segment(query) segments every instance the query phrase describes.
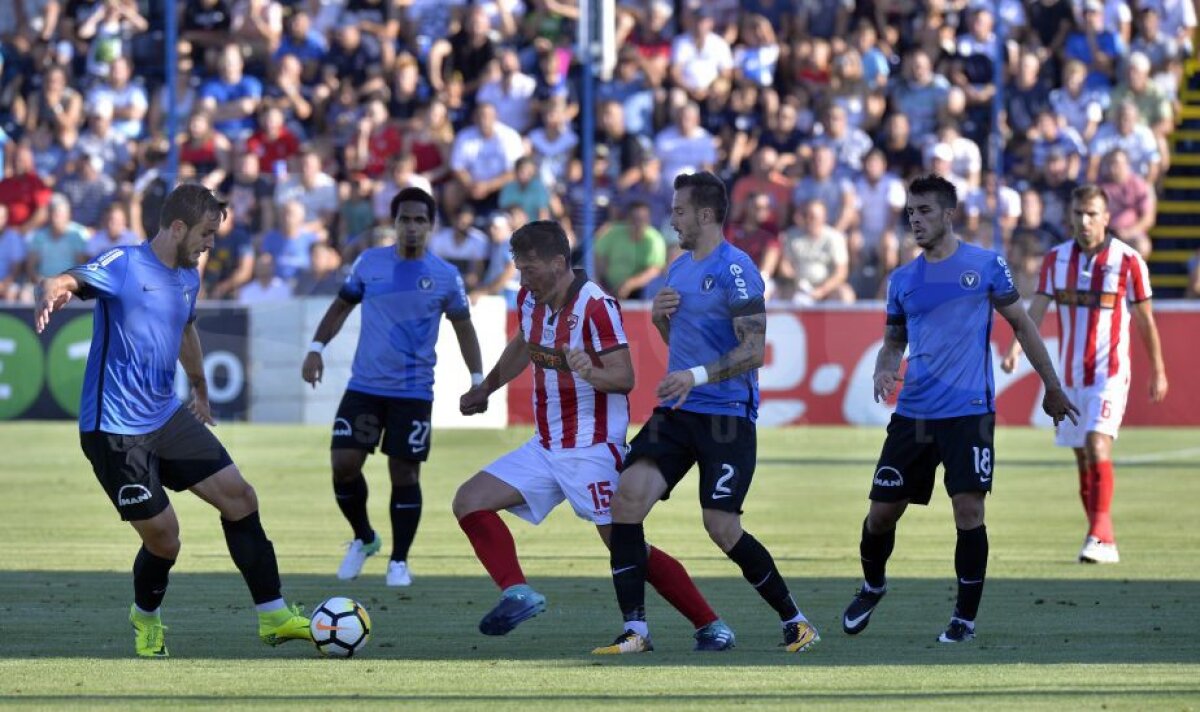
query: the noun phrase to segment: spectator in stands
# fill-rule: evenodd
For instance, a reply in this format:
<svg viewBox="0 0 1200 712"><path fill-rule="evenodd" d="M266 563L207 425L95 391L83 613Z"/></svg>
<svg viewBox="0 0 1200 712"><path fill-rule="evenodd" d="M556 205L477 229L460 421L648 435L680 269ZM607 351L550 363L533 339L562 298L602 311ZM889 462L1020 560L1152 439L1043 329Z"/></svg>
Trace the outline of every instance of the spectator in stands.
<svg viewBox="0 0 1200 712"><path fill-rule="evenodd" d="M139 175L131 188L131 196L129 202L131 226L141 239L153 238L158 233L161 210L166 198L173 186L167 182L163 169L168 153L169 145L166 137L156 137L142 143Z"/></svg>
<svg viewBox="0 0 1200 712"><path fill-rule="evenodd" d="M80 135L71 152L73 158L83 155L98 156L104 161L103 171L117 180L123 180L129 173L132 166L132 155L129 148L129 144L125 136L115 131L112 124L113 108L110 103L102 102L91 106L87 129Z"/></svg>
<svg viewBox="0 0 1200 712"><path fill-rule="evenodd" d="M87 261L87 244L88 232L84 227L72 221L71 204L65 196L55 193L49 202L49 218L46 224L34 231L29 237L26 271L35 282L58 274Z"/></svg>
<svg viewBox="0 0 1200 712"><path fill-rule="evenodd" d="M274 70L274 81L265 87L261 106L278 108L283 114L285 124L290 132L302 140L309 136L315 125L314 117L316 109L316 87L305 82L303 78L302 66L298 58L292 55L284 55L277 60Z"/></svg>
<svg viewBox="0 0 1200 712"><path fill-rule="evenodd" d="M275 223L275 211L273 201L275 186L269 174L263 175L259 169L260 161L257 156L249 152L240 153L234 163L233 174L221 184L219 192L225 196L228 201L229 211L233 216L237 227L252 234L258 234L272 228Z"/></svg>
<svg viewBox="0 0 1200 712"><path fill-rule="evenodd" d="M433 99L419 110L413 126L404 133L401 153L411 154L416 162L415 171L434 185L439 185L451 176L450 159L455 133L447 113L446 105L438 99Z"/></svg>
<svg viewBox="0 0 1200 712"><path fill-rule="evenodd" d="M300 141L286 125L283 111L275 106L264 106L259 115L259 127L246 141L245 150L258 158L260 173L286 172L286 163L300 150ZM276 168L282 165L281 169Z"/></svg>
<svg viewBox="0 0 1200 712"><path fill-rule="evenodd" d="M968 192L963 202L967 220L966 238L973 243L985 246L1004 255L1011 242L1011 235L1017 224L1021 211L1021 198L1017 191L1003 183L995 171L991 170L984 173L983 185ZM994 231L998 222L1000 233L997 237Z"/></svg>
<svg viewBox="0 0 1200 712"><path fill-rule="evenodd" d="M1155 225L1157 202L1154 190L1149 183L1132 170L1128 156L1120 149L1115 149L1104 158L1105 166L1100 184L1108 198L1110 219L1109 230L1136 249L1144 258L1149 256L1151 249L1149 230Z"/></svg>
<svg viewBox="0 0 1200 712"><path fill-rule="evenodd" d="M937 142L933 146L929 154L929 171L936 174L953 184L961 201L972 189L970 184L953 170L954 161L956 157L953 148L948 144ZM961 209L955 219L964 218Z"/></svg>
<svg viewBox="0 0 1200 712"><path fill-rule="evenodd" d="M304 210L303 222L305 231L319 235L323 234L332 221L337 211L338 203L337 182L323 170L321 156L313 150L306 150L297 155L295 160L297 173L276 185L274 199L276 206L281 209L289 203L298 202Z"/></svg>
<svg viewBox="0 0 1200 712"><path fill-rule="evenodd" d="M1036 232L1019 229L1013 233L1012 244L1007 254L1007 259L1014 282L1021 297L1025 299L1032 298L1038 289L1046 249Z"/></svg>
<svg viewBox="0 0 1200 712"><path fill-rule="evenodd" d="M773 89L775 75L779 64L781 49L776 37L776 32L769 19L765 15L749 13L743 16L738 46L733 50L733 78L736 84L749 83L758 87L763 92L765 112L772 113L778 104L778 96Z"/></svg>
<svg viewBox="0 0 1200 712"><path fill-rule="evenodd" d="M7 224L26 235L43 225L47 219L47 207L51 198L51 189L35 170L33 151L28 143L18 143L13 157L12 174L0 181L0 202L7 210Z"/></svg>
<svg viewBox="0 0 1200 712"><path fill-rule="evenodd" d="M454 142L450 162L456 181L447 185L442 204L445 214L453 215L465 200L472 205L476 213L489 212L497 208L500 188L513 179L516 160L526 153L521 136L515 130L499 122L494 106L481 102L475 109L475 125L460 132Z"/></svg>
<svg viewBox="0 0 1200 712"><path fill-rule="evenodd" d="M373 210L374 220L377 225L388 225L392 224L391 207L391 199L401 190L408 187L419 188L431 195L435 194L433 187L426 177L416 172L417 162L416 157L411 153L402 153L393 160L389 177L384 181L377 183L373 197Z"/></svg>
<svg viewBox="0 0 1200 712"><path fill-rule="evenodd" d="M245 47L254 68L265 74L270 59L281 43L283 32L283 9L277 0L235 0L232 12L231 35L233 40Z"/></svg>
<svg viewBox="0 0 1200 712"><path fill-rule="evenodd" d="M280 212L280 228L264 234L259 252L269 253L272 257L276 275L290 283L294 281L300 273L311 268L311 248L314 243L324 241L320 233L310 229L310 223L306 223L305 204L294 198L283 203Z"/></svg>
<svg viewBox="0 0 1200 712"><path fill-rule="evenodd" d="M476 95L476 101L492 104L496 109L498 121L522 134L527 133L534 124L534 94L538 83L533 77L521 72L517 53L512 47L499 50L498 58L491 63L485 73L485 78Z"/></svg>
<svg viewBox="0 0 1200 712"><path fill-rule="evenodd" d="M591 205L594 229L603 226L614 214L617 207L613 202L616 192L610 178L611 172L609 168L610 156L606 145L598 145L595 149L592 171L592 190L590 194L584 189L584 169L582 159L578 157L572 159L568 169L568 181L562 195L563 214L561 220L566 231L573 251L573 260L581 256L581 233L585 228L585 206Z"/></svg>
<svg viewBox="0 0 1200 712"><path fill-rule="evenodd" d="M45 127L55 133L62 130L77 131L83 122L83 99L80 93L70 85L66 68L56 65L50 65L43 74L41 89L31 96L28 103L28 110L24 126L25 130L31 132L40 127Z"/></svg>
<svg viewBox="0 0 1200 712"><path fill-rule="evenodd" d="M1021 194L1021 215L1012 237L1012 250L1020 250L1023 246L1036 245L1039 253L1043 254L1051 248L1067 238L1067 233L1062 226L1045 221L1042 197L1036 190L1026 189Z"/></svg>
<svg viewBox="0 0 1200 712"><path fill-rule="evenodd" d="M836 173L839 177L852 180L858 177L862 170L863 159L874 146L866 132L849 124L847 111L842 105L834 104L827 109L825 121L813 142L818 146L827 146L833 150L836 158Z"/></svg>
<svg viewBox="0 0 1200 712"><path fill-rule="evenodd" d="M208 251L200 268L201 278L201 298L221 300L234 298L242 286L250 282L254 275L255 253L252 234L241 226L237 212L232 208L227 210L215 236L213 245Z"/></svg>
<svg viewBox="0 0 1200 712"><path fill-rule="evenodd" d="M1019 66L1016 76L1007 87L1004 97L1006 125L1013 135L1011 141L1023 142L1033 140L1039 115L1050 106L1049 90L1042 79L1042 64L1035 49L1027 47L1020 55Z"/></svg>
<svg viewBox="0 0 1200 712"><path fill-rule="evenodd" d="M94 155L81 155L71 162L72 168L55 186L55 190L66 197L72 205L73 216L77 222L88 228L98 227L105 212L117 197L117 185L113 178L103 172L104 163L101 157Z"/></svg>
<svg viewBox="0 0 1200 712"><path fill-rule="evenodd" d="M467 290L472 291L479 285L491 253L491 243L487 235L473 225L476 214L470 202L451 214L449 226L444 226L434 232L429 241L428 250L436 256L452 264L457 268Z"/></svg>
<svg viewBox="0 0 1200 712"><path fill-rule="evenodd" d="M522 212L517 206L509 211L494 213L488 220L487 232L490 242L490 251L485 272L477 287L468 294L473 303L483 296L492 295L503 295L514 300L520 284L513 280L517 273L513 262L509 243L511 236L515 230L510 216L510 212Z"/></svg>
<svg viewBox="0 0 1200 712"><path fill-rule="evenodd" d="M725 227L725 237L732 244L747 254L758 267L766 289L766 297L770 298L774 285L774 279L780 263L782 249L779 226L768 221L773 209L770 197L761 193L751 195L748 200L749 205L740 222L735 223L727 221Z"/></svg>
<svg viewBox="0 0 1200 712"><path fill-rule="evenodd" d="M600 103L599 127L596 138L597 143L602 143L607 146L611 160L610 177L619 190L625 190L634 185L641 179L641 167L643 155L647 151L649 140L628 130L625 114L622 104L614 99ZM535 154L543 153L538 144L545 143L536 130L529 136Z"/></svg>
<svg viewBox="0 0 1200 712"><path fill-rule="evenodd" d="M233 19L230 0L187 0L181 17L180 30L182 38L188 42L192 48L191 58L195 64L206 68L206 51L211 48L215 50L229 45L230 33Z"/></svg>
<svg viewBox="0 0 1200 712"><path fill-rule="evenodd" d="M602 121L609 102L615 102L619 107L625 131L635 135L650 137L653 133L653 123L655 108L655 89L651 84L642 68L643 62L636 48L632 46L622 46L618 51L617 62L612 79L599 85L596 90L596 97L601 106Z"/></svg>
<svg viewBox="0 0 1200 712"><path fill-rule="evenodd" d="M706 3L698 9L691 32L678 35L672 42L670 76L674 86L686 92L689 101L699 102L705 99L714 81L720 78L728 80L732 78L734 66L732 52L726 39L715 33L713 12Z"/></svg>
<svg viewBox="0 0 1200 712"><path fill-rule="evenodd" d="M354 89L358 100L363 100L372 95L381 94L386 91L386 81L383 74L383 67L390 63L391 47L385 49L374 35L364 33L356 24L340 24L334 32L334 41L322 62L322 83L331 93L348 86Z"/></svg>
<svg viewBox="0 0 1200 712"><path fill-rule="evenodd" d="M386 104L381 98L376 97L367 101L363 117L359 121L354 139L344 152L345 158L340 164L344 172L362 172L374 179L380 178L390 165L392 158L400 153L403 148L403 137L397 124L390 119Z"/></svg>
<svg viewBox="0 0 1200 712"><path fill-rule="evenodd" d="M149 22L139 13L137 0L106 0L97 6L95 10L76 30L77 36L80 40L88 41L87 66L88 75L95 78L108 77L112 62L119 57L129 58L131 49L131 39L136 34L146 32L149 28Z"/></svg>
<svg viewBox="0 0 1200 712"><path fill-rule="evenodd" d="M335 227L330 231L334 238L332 242L340 245L369 229L375 225L374 205L373 200L376 188L375 183L369 176L361 172L353 172L347 180L339 185L339 200Z"/></svg>
<svg viewBox="0 0 1200 712"><path fill-rule="evenodd" d="M108 206L104 213L100 228L93 233L87 244L86 251L89 259L96 257L108 250L116 247L140 244L142 240L129 226L129 219L127 211L123 204L118 202Z"/></svg>
<svg viewBox="0 0 1200 712"><path fill-rule="evenodd" d="M538 220L551 219L551 195L538 174L538 169L533 159L527 156L522 156L515 163L515 180L508 183L501 189L499 197L499 208L504 211L515 205L520 207L531 219Z"/></svg>
<svg viewBox="0 0 1200 712"><path fill-rule="evenodd" d="M287 281L279 275L273 254L268 252L263 252L256 257L253 270L254 279L239 288L237 303L244 305L287 301L293 298L292 290Z"/></svg>
<svg viewBox="0 0 1200 712"><path fill-rule="evenodd" d="M414 56L406 52L401 54L392 65L387 103L387 109L391 119L407 131L411 129L420 109L430 101L432 93L422 73L421 68Z"/></svg>
<svg viewBox="0 0 1200 712"><path fill-rule="evenodd" d="M857 200L858 226L849 236L847 242L851 287L864 298L874 298L886 281L887 276L898 264L899 241L897 229L907 196L904 182L888 172L885 156L879 149L874 149L865 158L863 175L854 183L854 193ZM821 219L826 219L824 210Z"/></svg>
<svg viewBox="0 0 1200 712"><path fill-rule="evenodd" d="M93 106L103 103L113 105L113 129L127 140L134 141L140 138L145 128L145 117L149 106L145 90L138 84L132 82L132 68L127 57L118 57L112 60L108 77L106 81L96 84L88 94L88 104Z"/></svg>
<svg viewBox="0 0 1200 712"><path fill-rule="evenodd" d="M1185 54L1189 56L1193 55L1193 36L1197 26L1197 14L1195 6L1186 0L1148 0L1143 3L1139 3L1139 7L1150 7L1156 10L1161 20L1159 30L1160 34L1173 38Z"/></svg>
<svg viewBox="0 0 1200 712"><path fill-rule="evenodd" d="M1041 60L1048 65L1047 76L1057 76L1057 62L1074 24L1074 16L1070 0L1036 0L1027 4L1029 12L1029 40L1033 40L1033 45Z"/></svg>
<svg viewBox="0 0 1200 712"><path fill-rule="evenodd" d="M1071 217L1069 212L1072 192L1080 184L1069 173L1069 166L1066 154L1060 150L1053 150L1048 155L1045 171L1035 177L1031 187L1039 193L1044 209L1044 219L1048 224L1053 225L1065 233L1069 231Z"/></svg>
<svg viewBox="0 0 1200 712"><path fill-rule="evenodd" d="M750 195L761 194L767 196L772 208L767 220L775 225L783 225L789 217L791 210L791 199L795 183L777 171L778 155L773 147L765 146L757 149L750 160L750 171L736 180L731 192L729 221L738 222L743 219L748 208Z"/></svg>
<svg viewBox="0 0 1200 712"><path fill-rule="evenodd" d="M903 67L903 76L897 79L891 88L891 99L897 111L906 115L909 121L911 133L918 136L935 132L939 115L946 105L950 89L949 82L942 75L934 73L931 58L922 50L913 50L906 58Z"/></svg>
<svg viewBox="0 0 1200 712"><path fill-rule="evenodd" d="M689 102L680 109L676 123L663 129L655 138L654 151L662 162L662 175L665 185L671 185L678 173L712 170L716 167L718 156L715 137L700 126L700 110L696 104Z"/></svg>
<svg viewBox="0 0 1200 712"><path fill-rule="evenodd" d="M179 159L182 164L188 164L194 167L198 181L211 188L216 188L227 179L231 157L231 141L214 129L209 112L201 108L189 118L187 132L181 132L177 138L179 146Z"/></svg>
<svg viewBox="0 0 1200 712"><path fill-rule="evenodd" d="M1097 90L1109 90L1114 83L1117 67L1125 51L1124 43L1117 33L1105 27L1105 20L1102 3L1098 0L1085 0L1083 18L1079 28L1069 34L1064 47L1064 56L1069 60L1079 60L1089 69L1085 84L1087 88Z"/></svg>
<svg viewBox="0 0 1200 712"><path fill-rule="evenodd" d="M997 89L994 82L994 65L1003 61L1004 50L994 30L994 17L986 5L977 5L970 12L970 31L959 38L957 45L957 61L951 64L950 80L963 94L965 101L964 133L976 140L984 141L990 130L991 104Z"/></svg>
<svg viewBox="0 0 1200 712"><path fill-rule="evenodd" d="M1138 108L1133 102L1128 100L1119 105L1114 123L1105 123L1097 133L1089 148L1089 163L1087 175L1089 181L1094 182L1098 180L1101 158L1119 147L1125 152L1134 171L1153 184L1157 182L1162 164L1158 139L1148 127L1138 124Z"/></svg>
<svg viewBox="0 0 1200 712"><path fill-rule="evenodd" d="M1150 59L1154 81L1170 99L1174 100L1178 94L1178 88L1182 71L1182 61L1185 57L1184 50L1177 38L1168 35L1161 30L1161 15L1153 5L1140 4L1141 32L1131 45L1131 52L1143 53Z"/></svg>
<svg viewBox="0 0 1200 712"><path fill-rule="evenodd" d="M578 150L579 138L569 124L563 102L553 101L544 106L542 125L528 134L527 139L531 156L537 168L541 182L549 190L561 190L567 181L567 170L570 159ZM601 126L607 128L610 124L613 104L606 104L601 113ZM598 139L605 140L609 135L602 135ZM604 141L610 147L610 156L612 147L611 143ZM622 126L622 135L626 135Z"/></svg>
<svg viewBox="0 0 1200 712"><path fill-rule="evenodd" d="M850 303L855 302L855 291L848 285L849 266L846 236L827 224L825 204L818 200L811 200L795 209L794 223L784 234L784 243L780 296L799 304L810 304L824 301Z"/></svg>
<svg viewBox="0 0 1200 712"><path fill-rule="evenodd" d="M792 204L797 207L815 199L824 203L828 222L839 232L845 235L854 227L856 220L855 207L857 203L851 182L835 175L836 159L832 149L827 146L818 146L814 149L811 164L811 175L799 180L793 195Z"/></svg>
<svg viewBox="0 0 1200 712"><path fill-rule="evenodd" d="M790 176L794 173L799 150L806 145L811 135L813 122L807 122L802 126L800 122L800 110L795 102L799 96L807 96L801 93L781 102L773 121L767 121L767 130L760 135L758 142L759 147L768 147L777 151L778 161L775 169L782 174ZM811 111L806 113L811 119Z"/></svg>
<svg viewBox="0 0 1200 712"><path fill-rule="evenodd" d="M218 75L204 83L200 91L200 106L212 115L215 130L232 141L242 141L248 138L254 130L255 119L263 94L262 83L257 77L244 75L244 59L239 45L226 45L221 52L218 67Z"/></svg>
<svg viewBox="0 0 1200 712"><path fill-rule="evenodd" d="M1088 71L1085 63L1076 60L1065 63L1063 86L1050 92L1050 105L1056 115L1060 117L1087 142L1091 141L1103 120L1105 111L1109 104L1109 96L1107 91L1100 91L1088 88L1086 82Z"/></svg>
<svg viewBox="0 0 1200 712"><path fill-rule="evenodd" d="M979 144L961 134L959 127L954 121L948 120L940 128L928 145L926 163L932 167L933 149L939 145L949 146L953 155L950 164L950 171L969 187L974 188L980 184L982 167L982 158Z"/></svg>
<svg viewBox="0 0 1200 712"><path fill-rule="evenodd" d="M0 203L0 301L15 301L21 299L28 283L26 278L27 248L24 236L16 229L8 224L8 207Z"/></svg>
<svg viewBox="0 0 1200 712"><path fill-rule="evenodd" d="M705 130L717 137L718 167L717 173L730 182L741 171L763 128L763 119L758 107L758 89L751 84L731 89L727 100L723 101L720 108L712 107L707 112ZM729 86L729 82L722 79L715 82L710 92L708 104Z"/></svg>
<svg viewBox="0 0 1200 712"><path fill-rule="evenodd" d="M903 180L907 180L913 177L923 169L924 161L921 150L912 142L909 118L899 111L889 115L885 123L886 127L882 141L876 144L883 151L887 166L892 172Z"/></svg>
<svg viewBox="0 0 1200 712"><path fill-rule="evenodd" d="M490 37L490 22L483 8L477 5L471 5L459 31L448 39L438 39L429 50L428 63L430 82L435 91L440 93L445 89L446 83L453 74L461 75L464 91L468 94L474 94L482 82L487 65L496 57L497 47Z"/></svg>
<svg viewBox="0 0 1200 712"><path fill-rule="evenodd" d="M1154 134L1158 143L1158 150L1163 162L1159 171L1164 174L1169 168L1170 151L1167 137L1175 129L1174 114L1171 102L1158 86L1150 80L1151 67L1149 58L1139 52L1130 55L1127 65L1126 80L1113 91L1111 99L1114 106L1119 107L1126 102L1131 102L1138 108L1138 123L1149 127Z"/></svg>
<svg viewBox="0 0 1200 712"><path fill-rule="evenodd" d="M1036 175L1045 169L1048 157L1053 152L1061 153L1067 156L1067 174L1073 178L1079 178L1081 167L1086 164L1088 150L1086 145L1075 129L1063 122L1061 117L1050 108L1046 108L1039 114L1035 139L1032 144L1031 161L1032 175Z"/></svg>
<svg viewBox="0 0 1200 712"><path fill-rule="evenodd" d="M193 65L190 43L180 41L177 47L177 68L175 74L175 97L170 97L169 86L165 83L159 86L148 109L146 133L153 135L164 135L166 131L166 118L172 109L178 117L185 118L191 116L199 99L198 81L193 72Z"/></svg>
<svg viewBox="0 0 1200 712"><path fill-rule="evenodd" d="M620 299L644 299L643 288L661 274L666 264L666 243L659 231L652 226L649 206L639 202L630 205L623 220L611 222L596 238L595 249L595 272L606 291Z"/></svg>
<svg viewBox="0 0 1200 712"><path fill-rule="evenodd" d="M641 180L620 194L618 208L624 211L636 201L648 205L651 212L650 222L666 237L669 231L670 213L674 190L672 186L662 180L662 161L651 152L644 152L641 159Z"/></svg>
<svg viewBox="0 0 1200 712"><path fill-rule="evenodd" d="M311 267L300 274L292 291L296 297L332 296L338 294L345 280L341 257L337 250L327 243L318 242L311 245Z"/></svg>
<svg viewBox="0 0 1200 712"><path fill-rule="evenodd" d="M301 66L304 83L311 85L316 83L324 59L329 50L328 39L323 33L313 27L312 18L304 4L293 6L287 25L287 29L274 53L274 58L277 62L286 56L296 57Z"/></svg>

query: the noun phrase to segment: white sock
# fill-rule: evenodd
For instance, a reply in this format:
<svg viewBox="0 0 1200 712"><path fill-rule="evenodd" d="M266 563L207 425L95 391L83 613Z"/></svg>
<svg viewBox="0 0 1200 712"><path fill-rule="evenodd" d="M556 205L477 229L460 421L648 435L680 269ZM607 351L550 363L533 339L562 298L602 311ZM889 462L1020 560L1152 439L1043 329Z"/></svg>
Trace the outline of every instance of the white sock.
<svg viewBox="0 0 1200 712"><path fill-rule="evenodd" d="M135 610L141 615L158 618L160 615L161 607L157 608L152 611L148 611L144 610L138 607L135 602L134 606Z"/></svg>
<svg viewBox="0 0 1200 712"><path fill-rule="evenodd" d="M648 638L649 636L647 623L644 621L626 621L624 625L624 630L633 632L644 638Z"/></svg>
<svg viewBox="0 0 1200 712"><path fill-rule="evenodd" d="M886 591L886 585L883 587L877 588L870 586L870 584L864 581L862 585L862 590L871 593L881 593Z"/></svg>
<svg viewBox="0 0 1200 712"><path fill-rule="evenodd" d="M256 604L255 607L256 611L260 614L266 614L281 610L286 608L286 604L283 598L278 598L278 599L260 604Z"/></svg>
<svg viewBox="0 0 1200 712"><path fill-rule="evenodd" d="M972 621L956 617L952 617L951 622L958 622L964 624L968 629L973 631L975 626L974 621Z"/></svg>
<svg viewBox="0 0 1200 712"><path fill-rule="evenodd" d="M784 626L791 623L807 622L808 619L799 611L796 616L789 620L780 622Z"/></svg>

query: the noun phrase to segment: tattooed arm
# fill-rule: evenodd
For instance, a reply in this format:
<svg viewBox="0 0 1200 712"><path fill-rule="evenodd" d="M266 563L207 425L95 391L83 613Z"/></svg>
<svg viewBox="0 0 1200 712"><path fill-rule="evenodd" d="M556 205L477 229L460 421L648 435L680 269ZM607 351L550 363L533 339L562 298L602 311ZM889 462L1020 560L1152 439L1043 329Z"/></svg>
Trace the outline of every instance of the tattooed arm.
<svg viewBox="0 0 1200 712"><path fill-rule="evenodd" d="M762 366L765 354L766 312L759 312L733 318L733 328L739 344L715 361L702 367L705 373L699 384L729 379ZM696 369L670 372L658 386L657 395L663 401L675 400L674 409L682 406L693 388L698 385Z"/></svg>

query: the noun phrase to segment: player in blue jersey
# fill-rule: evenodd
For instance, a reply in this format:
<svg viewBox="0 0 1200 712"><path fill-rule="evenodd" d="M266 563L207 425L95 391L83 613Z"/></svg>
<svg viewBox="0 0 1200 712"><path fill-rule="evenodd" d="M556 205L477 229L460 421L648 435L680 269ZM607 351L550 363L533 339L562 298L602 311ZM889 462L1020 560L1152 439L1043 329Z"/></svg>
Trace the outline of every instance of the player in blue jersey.
<svg viewBox="0 0 1200 712"><path fill-rule="evenodd" d="M765 344L764 284L752 259L723 239L722 226L728 211L728 199L723 182L710 172L676 176L671 220L685 252L668 269L667 286L656 295L651 312L654 324L669 347L669 371L656 390L661 403L632 442L612 505L611 564L618 602L625 620L624 632L610 645L594 649L595 654L639 653L652 649L644 608L647 556L643 522L656 502L667 497L693 465L699 465L699 494L704 526L714 543L741 568L744 577L779 615L788 652L805 651L820 639L816 630L799 611L768 550L742 528L740 515L756 466L757 370L763 363Z"/></svg>
<svg viewBox="0 0 1200 712"><path fill-rule="evenodd" d="M999 254L960 241L951 228L957 201L955 187L940 176L929 175L911 183L905 212L922 255L892 273L888 286L885 337L874 371L875 401L887 399L904 380L873 478L870 510L863 524L860 552L865 581L843 615L843 630L852 636L863 631L888 586L884 568L894 546L896 524L910 504L928 504L938 463L944 467L944 486L951 499L957 532L955 566L958 582L957 601L949 625L937 639L944 644L972 640L986 572L988 542L984 518L985 495L991 491L996 461L993 445L995 403L990 338L993 307L1009 322L1046 388L1042 407L1057 423L1065 418L1075 422L1078 411L1063 391L1037 328L1022 308L1008 266ZM907 346L909 364L902 380L898 372Z"/></svg>
<svg viewBox="0 0 1200 712"><path fill-rule="evenodd" d="M334 420L331 454L334 493L339 507L355 534L336 575L341 579L357 578L367 558L380 551L382 543L370 523L367 513L368 486L362 472L367 456L381 443L387 457L392 488L389 508L394 542L385 580L388 586L408 586L412 582L406 559L421 516L420 463L426 460L430 449L435 350L442 314L451 321L474 386L482 381L482 357L469 312L469 303L457 268L425 250L437 209L433 197L419 188L405 188L392 199L391 210L397 235L396 245L368 249L356 260L346 281L319 324L302 368L303 379L315 387L323 375L322 351L357 305L363 303L360 333L350 380Z"/></svg>
<svg viewBox="0 0 1200 712"><path fill-rule="evenodd" d="M271 646L293 639L310 639L309 620L284 602L273 546L262 528L255 491L245 480L222 445L204 424L212 424L199 336L195 326L195 301L199 289L198 260L212 245L226 205L202 184L184 184L174 189L164 201L158 234L146 244L110 249L88 263L41 282L35 318L39 334L53 314L73 298L96 299L93 333L83 386L79 421L82 448L99 480L123 520L129 521L143 542L133 564L134 600L130 613L137 655L148 657L168 656L159 609L167 588L169 572L180 552L179 522L163 488L191 491L219 511L229 552L249 588L259 615L259 636ZM193 390L189 409L173 395L177 359L182 365Z"/></svg>

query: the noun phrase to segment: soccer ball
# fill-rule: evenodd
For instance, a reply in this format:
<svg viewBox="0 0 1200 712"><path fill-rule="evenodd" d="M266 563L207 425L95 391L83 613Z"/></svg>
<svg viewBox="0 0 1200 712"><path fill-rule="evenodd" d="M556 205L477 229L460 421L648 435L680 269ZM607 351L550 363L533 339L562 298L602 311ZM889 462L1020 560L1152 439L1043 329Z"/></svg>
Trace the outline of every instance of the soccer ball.
<svg viewBox="0 0 1200 712"><path fill-rule="evenodd" d="M347 597L332 597L317 606L311 617L310 628L313 640L321 655L337 657L350 657L367 643L371 630L371 624L368 612L357 602Z"/></svg>

